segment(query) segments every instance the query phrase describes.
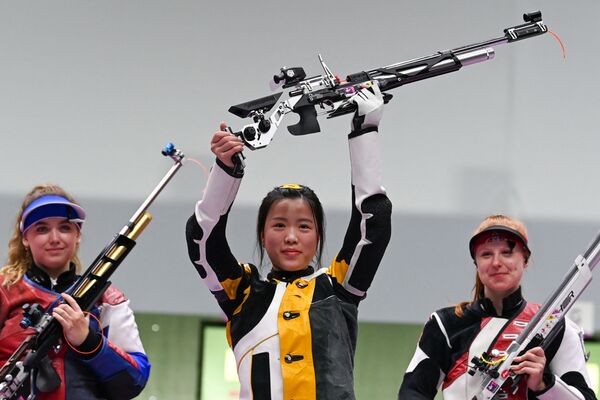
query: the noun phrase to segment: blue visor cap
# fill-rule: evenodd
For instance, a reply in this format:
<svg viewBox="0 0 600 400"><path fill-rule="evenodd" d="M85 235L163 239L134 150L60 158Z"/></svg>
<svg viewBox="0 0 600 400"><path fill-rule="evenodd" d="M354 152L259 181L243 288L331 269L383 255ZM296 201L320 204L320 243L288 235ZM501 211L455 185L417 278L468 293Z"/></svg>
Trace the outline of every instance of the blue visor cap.
<svg viewBox="0 0 600 400"><path fill-rule="evenodd" d="M54 217L61 217L65 218L71 222L75 223L80 227L85 220L86 214L83 208L78 205L71 202L65 197L54 195L46 195L35 200L24 210L20 224L20 229L23 234L32 225L37 222L44 219Z"/></svg>

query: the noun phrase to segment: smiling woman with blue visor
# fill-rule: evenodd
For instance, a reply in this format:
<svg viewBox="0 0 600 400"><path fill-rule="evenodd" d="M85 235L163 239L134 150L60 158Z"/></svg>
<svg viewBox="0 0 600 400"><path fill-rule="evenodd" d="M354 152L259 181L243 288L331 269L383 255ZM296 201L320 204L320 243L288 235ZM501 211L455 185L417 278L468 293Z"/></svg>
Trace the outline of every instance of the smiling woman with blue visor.
<svg viewBox="0 0 600 400"><path fill-rule="evenodd" d="M34 391L40 400L87 399L128 399L137 396L144 387L149 375L150 365L142 345L133 313L124 294L113 287L109 287L90 312L83 312L75 300L67 292L79 277L81 263L77 255L81 238L81 229L86 217L84 209L68 194L61 188L55 185L40 185L35 187L26 195L16 219L14 231L8 246L8 259L6 265L0 269L0 365L4 365L20 344L29 336L35 333L33 328L21 328L20 323L23 316L21 309L28 304L39 304L44 310L61 297L64 301L53 309L52 315L62 326L66 340L58 352L51 352L42 361L44 373L38 373L37 387L45 387L42 383L57 382L41 392L26 385L19 394L24 398Z"/></svg>

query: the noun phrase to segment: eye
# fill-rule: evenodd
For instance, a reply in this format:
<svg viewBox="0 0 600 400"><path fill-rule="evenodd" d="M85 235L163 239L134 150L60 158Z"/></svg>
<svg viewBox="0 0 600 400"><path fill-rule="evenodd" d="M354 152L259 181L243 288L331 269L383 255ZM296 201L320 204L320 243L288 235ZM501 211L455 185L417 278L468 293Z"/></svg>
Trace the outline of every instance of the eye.
<svg viewBox="0 0 600 400"><path fill-rule="evenodd" d="M59 226L59 230L62 232L67 233L74 231L75 229L74 225L70 223L64 223Z"/></svg>
<svg viewBox="0 0 600 400"><path fill-rule="evenodd" d="M312 230L313 228L311 224L306 223L302 223L301 225L300 223L300 229L305 230Z"/></svg>
<svg viewBox="0 0 600 400"><path fill-rule="evenodd" d="M48 227L45 225L41 224L34 226L34 232L42 234L48 232Z"/></svg>

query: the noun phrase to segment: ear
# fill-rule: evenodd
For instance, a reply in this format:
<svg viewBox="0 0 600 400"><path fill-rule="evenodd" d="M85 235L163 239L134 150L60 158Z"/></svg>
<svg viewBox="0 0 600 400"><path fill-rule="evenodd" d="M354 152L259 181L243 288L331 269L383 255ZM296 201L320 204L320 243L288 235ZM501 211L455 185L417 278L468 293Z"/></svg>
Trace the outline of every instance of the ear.
<svg viewBox="0 0 600 400"><path fill-rule="evenodd" d="M265 231L261 232L260 239L260 243L261 247L264 247L264 232Z"/></svg>
<svg viewBox="0 0 600 400"><path fill-rule="evenodd" d="M22 243L25 248L28 248L29 247L29 243L25 236L23 236L22 239Z"/></svg>

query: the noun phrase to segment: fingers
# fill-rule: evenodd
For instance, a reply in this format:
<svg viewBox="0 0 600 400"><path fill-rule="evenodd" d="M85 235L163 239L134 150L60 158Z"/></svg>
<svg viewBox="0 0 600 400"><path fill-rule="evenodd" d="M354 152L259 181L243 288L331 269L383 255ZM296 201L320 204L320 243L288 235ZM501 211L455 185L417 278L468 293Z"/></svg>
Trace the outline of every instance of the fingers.
<svg viewBox="0 0 600 400"><path fill-rule="evenodd" d="M361 85L362 89L355 94L352 99L357 103L362 100L364 102L368 101L376 103L380 103L383 97L377 81L372 81Z"/></svg>
<svg viewBox="0 0 600 400"><path fill-rule="evenodd" d="M66 329L75 326L84 324L87 326L88 322L87 318L73 298L69 296L69 300L65 297L66 302L61 304L53 309L53 315L61 324Z"/></svg>
<svg viewBox="0 0 600 400"><path fill-rule="evenodd" d="M362 84L361 88L350 100L356 104L357 108L351 126L352 132L358 131L371 128L377 128L382 117L384 100L376 80Z"/></svg>
<svg viewBox="0 0 600 400"><path fill-rule="evenodd" d="M543 361L545 365L545 354L544 350L540 347L536 347L529 350L524 354L522 356L516 357L514 361L518 363L525 361L529 361L538 362Z"/></svg>
<svg viewBox="0 0 600 400"><path fill-rule="evenodd" d="M381 96L381 92L379 87L379 83L377 81L373 80L363 84L361 86L362 89L358 93L363 93L365 98L367 99Z"/></svg>
<svg viewBox="0 0 600 400"><path fill-rule="evenodd" d="M73 297L67 294L63 294L62 297L66 301L53 309L52 315L61 325L67 338L73 345L77 346L83 343L89 332L89 319L85 315Z"/></svg>
<svg viewBox="0 0 600 400"><path fill-rule="evenodd" d="M515 362L520 363L510 367L516 374L523 375L527 375L527 385L530 389L538 391L543 389L545 385L543 381L543 374L546 363L546 359L544 351L541 347L536 347L528 351L523 355L515 358Z"/></svg>
<svg viewBox="0 0 600 400"><path fill-rule="evenodd" d="M523 356L516 357L514 361L518 364L511 367L515 373L522 374L529 374L532 372L536 372L540 370L543 372L546 363L546 359L544 351L541 347L537 347L527 351Z"/></svg>
<svg viewBox="0 0 600 400"><path fill-rule="evenodd" d="M381 96L381 90L380 90L378 81L372 81L372 90L375 96L377 97Z"/></svg>
<svg viewBox="0 0 600 400"><path fill-rule="evenodd" d="M76 301L71 295L64 293L61 295L66 302L66 303L70 305L72 309L76 312L82 312L79 305Z"/></svg>
<svg viewBox="0 0 600 400"><path fill-rule="evenodd" d="M212 152L220 158L227 155L230 157L234 154L243 150L244 145L241 139L235 136L228 133L222 132L217 132L214 136L211 144L211 148Z"/></svg>
<svg viewBox="0 0 600 400"><path fill-rule="evenodd" d="M232 160L232 156L237 153L242 152L244 148L244 142L238 137L225 130L228 125L224 122L220 122L220 130L214 133L211 142L211 151L216 155L219 160L229 167L235 166Z"/></svg>

